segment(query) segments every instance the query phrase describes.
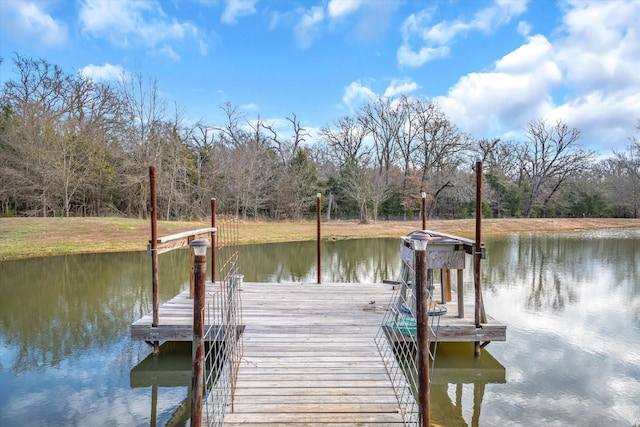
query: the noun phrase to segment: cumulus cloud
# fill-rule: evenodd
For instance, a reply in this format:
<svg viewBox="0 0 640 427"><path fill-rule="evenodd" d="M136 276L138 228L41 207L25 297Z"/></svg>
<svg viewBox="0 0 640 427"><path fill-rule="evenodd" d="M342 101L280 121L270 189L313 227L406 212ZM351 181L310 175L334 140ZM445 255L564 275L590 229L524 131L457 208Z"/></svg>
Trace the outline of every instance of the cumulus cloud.
<svg viewBox="0 0 640 427"><path fill-rule="evenodd" d="M67 29L65 25L57 21L43 9L43 4L41 3L22 1L24 2L3 2L0 8L0 25L7 34L11 34L14 37L23 40L36 40L38 44L44 47L57 46L64 45L68 39Z"/></svg>
<svg viewBox="0 0 640 427"><path fill-rule="evenodd" d="M82 68L80 71L81 74L94 80L122 80L126 75L125 71L123 67L119 65L114 65L107 63L101 66L90 64Z"/></svg>
<svg viewBox="0 0 640 427"><path fill-rule="evenodd" d="M82 5L80 11L80 22L84 33L96 38L102 38L119 47L136 47L141 46L154 49L174 59L180 59L171 44L190 39L200 41L198 28L189 22L181 22L176 19L168 19L158 3L149 1L139 2L109 2L97 0L86 0ZM199 51L202 52L202 45L198 43Z"/></svg>
<svg viewBox="0 0 640 427"><path fill-rule="evenodd" d="M343 98L343 103L353 110L357 108L362 104L377 96L370 88L363 85L359 82L352 82L345 88Z"/></svg>
<svg viewBox="0 0 640 427"><path fill-rule="evenodd" d="M257 0L225 0L225 8L221 16L221 21L226 24L236 24L239 17L250 15L256 12L255 5L257 2Z"/></svg>
<svg viewBox="0 0 640 427"><path fill-rule="evenodd" d="M527 43L497 61L493 71L482 73L472 73L462 77L449 91L447 95L435 98L447 113L463 129L477 135L496 134L500 135L504 130L522 127L530 120L545 114L553 109L553 100L550 95L551 90L562 81L562 72L553 60L553 48L545 36L537 35L529 39Z"/></svg>
<svg viewBox="0 0 640 427"><path fill-rule="evenodd" d="M526 1L516 1L496 0L494 4L478 11L470 20L458 19L454 21L444 21L431 25L434 12L433 8L425 9L406 18L401 27L401 33L403 41L397 52L397 58L400 66L418 67L431 60L449 54L449 44L461 34L465 34L471 31L479 31L486 34L491 34L501 26L506 24L526 10Z"/></svg>
<svg viewBox="0 0 640 427"><path fill-rule="evenodd" d="M528 37L526 43L495 61L493 69L486 72L471 73L461 77L449 90L447 95L435 98L451 118L463 129L478 137L514 135L514 129L524 129L529 121L539 118L553 121L561 119L582 131L584 144L589 148L624 146L640 113L640 31L636 20L640 13L640 2L630 1L600 2L577 1L566 4L561 27L554 31L554 40L539 34ZM520 26L519 32L525 33L531 30Z"/></svg>

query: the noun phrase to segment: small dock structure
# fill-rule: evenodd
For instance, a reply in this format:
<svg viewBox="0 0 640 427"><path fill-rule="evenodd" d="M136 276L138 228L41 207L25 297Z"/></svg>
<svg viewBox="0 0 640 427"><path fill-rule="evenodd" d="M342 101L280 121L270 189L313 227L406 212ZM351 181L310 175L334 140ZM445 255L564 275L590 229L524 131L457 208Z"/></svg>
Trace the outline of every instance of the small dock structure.
<svg viewBox="0 0 640 427"><path fill-rule="evenodd" d="M423 192L423 228L400 238L401 278L385 283L321 283L320 264L320 209L318 192L318 283L244 283L238 267L237 224L228 229L229 239L215 224L215 202L212 198L212 227L158 239L155 221L155 170L150 170L152 189L152 238L150 242L153 276L154 310L131 325L131 339L145 341L158 351L160 341L193 341L193 367L191 393L191 421L197 425L257 426L276 425L300 426L345 425L430 425L430 392L438 342L473 342L475 356L491 341L506 341L506 327L485 314L480 279L480 266L485 253L481 238L481 216L476 217L476 241L425 229L425 196ZM161 243L169 250L190 244L197 254L192 272L196 289L186 290L159 307L157 297L157 263ZM474 296L472 305L464 301L464 273L468 258L472 258ZM206 282L206 242L195 238L202 234L211 236L212 262L211 281ZM477 172L476 212L481 212L482 174ZM457 285L454 290L451 283L453 270L457 275ZM474 170L482 171L482 164L479 159ZM205 341L210 344L203 357Z"/></svg>
<svg viewBox="0 0 640 427"><path fill-rule="evenodd" d="M376 342L388 314L395 304L391 298L402 290L397 284L361 283L244 283L239 293L242 307L242 353L232 394L224 406L223 426L298 425L404 425L403 412ZM152 328L152 316L147 315L132 324L131 337L138 340L190 341L193 301L186 290L160 307L160 324ZM473 342L479 338L473 317L473 307L470 303L464 311L465 318L458 317L457 297L450 310L440 318L440 331L448 331L441 337L443 342ZM505 326L489 317L484 329L492 330L492 340L505 339ZM207 294L212 295L217 285L207 282ZM441 290L436 283L436 293Z"/></svg>

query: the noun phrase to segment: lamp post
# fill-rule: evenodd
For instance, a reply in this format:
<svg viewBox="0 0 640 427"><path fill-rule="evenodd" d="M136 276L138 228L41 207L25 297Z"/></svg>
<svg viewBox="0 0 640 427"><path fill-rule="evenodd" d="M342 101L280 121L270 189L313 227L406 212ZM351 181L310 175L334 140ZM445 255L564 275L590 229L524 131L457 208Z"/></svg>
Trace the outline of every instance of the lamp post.
<svg viewBox="0 0 640 427"><path fill-rule="evenodd" d="M204 309L206 278L206 254L209 241L205 239L198 239L191 241L190 246L194 252L195 257L194 264L194 274L195 278L194 289L194 298L192 356L191 410L191 426L201 426L202 420L203 377L204 355Z"/></svg>
<svg viewBox="0 0 640 427"><path fill-rule="evenodd" d="M419 423L420 427L430 427L430 402L429 357L429 303L427 245L430 236L423 234L413 234L412 239L414 254L415 282L414 286L416 293L417 308L416 312L417 336L418 376L418 389Z"/></svg>
<svg viewBox="0 0 640 427"><path fill-rule="evenodd" d="M421 194L421 208L422 226L422 230L426 230L426 192L422 191L421 190L420 196Z"/></svg>
<svg viewBox="0 0 640 427"><path fill-rule="evenodd" d="M321 215L321 194L319 191L316 195L316 203L317 225L317 283L321 285Z"/></svg>

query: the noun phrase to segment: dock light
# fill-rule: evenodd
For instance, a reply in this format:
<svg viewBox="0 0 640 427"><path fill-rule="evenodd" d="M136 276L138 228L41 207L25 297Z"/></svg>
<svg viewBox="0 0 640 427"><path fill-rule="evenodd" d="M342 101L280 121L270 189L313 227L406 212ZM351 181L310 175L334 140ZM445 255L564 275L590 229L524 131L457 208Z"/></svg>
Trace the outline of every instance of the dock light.
<svg viewBox="0 0 640 427"><path fill-rule="evenodd" d="M319 192L317 193L316 194L316 198L319 198L317 199L321 198L321 193Z"/></svg>
<svg viewBox="0 0 640 427"><path fill-rule="evenodd" d="M414 250L421 251L422 251L426 250L428 241L431 237L425 234L415 234L411 236L412 241Z"/></svg>
<svg viewBox="0 0 640 427"><path fill-rule="evenodd" d="M196 239L198 240L194 240L190 243L190 247L194 249L194 254L197 256L206 256L207 249L210 245L209 241L206 239Z"/></svg>
<svg viewBox="0 0 640 427"><path fill-rule="evenodd" d="M422 191L420 194L422 199L425 199L426 197L426 192Z"/></svg>

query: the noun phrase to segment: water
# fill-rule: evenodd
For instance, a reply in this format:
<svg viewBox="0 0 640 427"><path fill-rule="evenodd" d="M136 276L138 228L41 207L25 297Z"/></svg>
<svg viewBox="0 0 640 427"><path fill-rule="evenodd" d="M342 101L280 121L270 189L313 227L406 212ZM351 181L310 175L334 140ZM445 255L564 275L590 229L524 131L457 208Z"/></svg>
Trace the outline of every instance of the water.
<svg viewBox="0 0 640 427"><path fill-rule="evenodd" d="M629 426L640 423L640 231L550 235L519 235L485 241L489 254L482 267L486 312L508 325L506 342L491 343L477 360L470 349L441 345L432 388L433 421L446 426L544 425ZM160 360L150 357L147 345L129 340L129 324L151 308L150 259L143 253L70 256L0 262L0 426L108 426L187 425L189 346L164 347ZM366 282L399 277L398 238L327 242L323 244L323 281ZM315 242L242 246L240 268L247 281L292 281L315 282ZM163 302L185 288L188 278L188 258L185 250L160 255L160 294ZM470 276L465 285L468 296L473 294Z"/></svg>

